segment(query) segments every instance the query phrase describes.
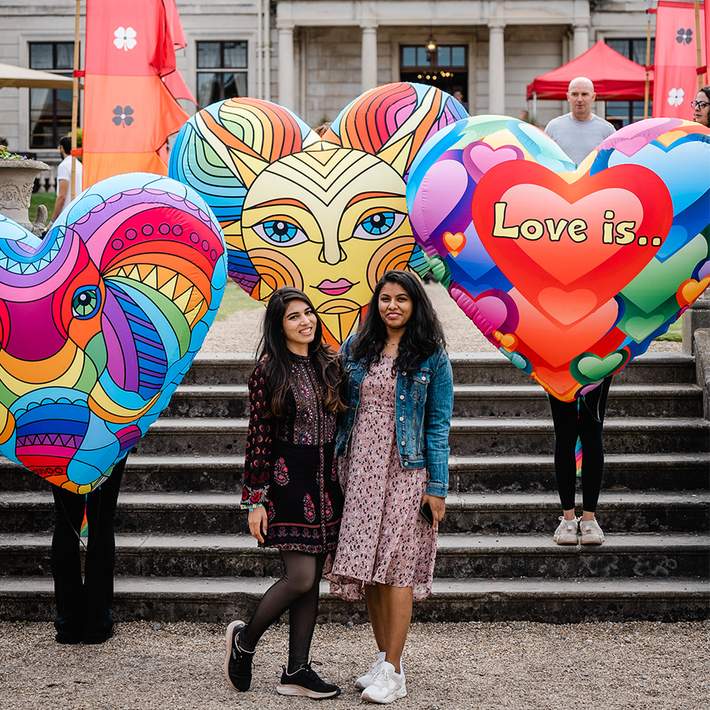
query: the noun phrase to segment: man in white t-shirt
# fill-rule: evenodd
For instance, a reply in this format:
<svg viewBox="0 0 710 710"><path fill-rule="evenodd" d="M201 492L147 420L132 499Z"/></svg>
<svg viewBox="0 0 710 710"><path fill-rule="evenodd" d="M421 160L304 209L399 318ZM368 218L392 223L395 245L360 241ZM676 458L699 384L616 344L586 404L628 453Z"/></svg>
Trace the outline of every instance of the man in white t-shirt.
<svg viewBox="0 0 710 710"><path fill-rule="evenodd" d="M82 165L78 158L75 162L75 171L74 190L70 190L72 168L71 147L71 139L66 136L60 139L58 148L62 159L57 169L57 198L51 220L52 224L60 214L66 205L79 195L82 190Z"/></svg>
<svg viewBox="0 0 710 710"><path fill-rule="evenodd" d="M545 128L545 133L553 139L576 164L581 163L586 156L606 138L615 132L614 126L592 112L592 107L596 97L592 80L585 77L578 77L569 82L567 97L572 112L551 120Z"/></svg>

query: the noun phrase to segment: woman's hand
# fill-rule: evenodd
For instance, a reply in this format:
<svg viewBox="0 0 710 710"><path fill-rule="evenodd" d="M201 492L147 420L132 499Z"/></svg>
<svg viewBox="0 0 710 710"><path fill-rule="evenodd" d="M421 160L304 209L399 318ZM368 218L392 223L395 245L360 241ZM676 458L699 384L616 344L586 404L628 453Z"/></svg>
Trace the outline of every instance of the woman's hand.
<svg viewBox="0 0 710 710"><path fill-rule="evenodd" d="M268 528L268 520L266 511L263 505L259 505L248 513L248 523L250 534L260 543L264 544L264 535L266 535Z"/></svg>
<svg viewBox="0 0 710 710"><path fill-rule="evenodd" d="M432 512L433 520L433 530L438 531L439 522L444 519L445 513L445 498L426 494L424 494L421 502L422 506L428 504Z"/></svg>

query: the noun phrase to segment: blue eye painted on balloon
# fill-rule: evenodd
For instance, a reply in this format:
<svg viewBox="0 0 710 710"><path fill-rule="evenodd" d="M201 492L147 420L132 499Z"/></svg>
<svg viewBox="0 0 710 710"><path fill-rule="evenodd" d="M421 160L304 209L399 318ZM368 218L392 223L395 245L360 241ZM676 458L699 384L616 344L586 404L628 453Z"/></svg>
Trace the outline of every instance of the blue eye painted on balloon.
<svg viewBox="0 0 710 710"><path fill-rule="evenodd" d="M83 286L77 289L72 298L72 314L76 319L85 320L91 318L99 311L101 304L101 292L99 286Z"/></svg>
<svg viewBox="0 0 710 710"><path fill-rule="evenodd" d="M289 247L307 241L307 236L298 225L284 219L271 219L260 222L253 227L254 231L265 241L276 246Z"/></svg>
<svg viewBox="0 0 710 710"><path fill-rule="evenodd" d="M391 210L384 210L370 214L359 222L352 236L363 239L380 239L388 236L395 232L403 222L405 214Z"/></svg>

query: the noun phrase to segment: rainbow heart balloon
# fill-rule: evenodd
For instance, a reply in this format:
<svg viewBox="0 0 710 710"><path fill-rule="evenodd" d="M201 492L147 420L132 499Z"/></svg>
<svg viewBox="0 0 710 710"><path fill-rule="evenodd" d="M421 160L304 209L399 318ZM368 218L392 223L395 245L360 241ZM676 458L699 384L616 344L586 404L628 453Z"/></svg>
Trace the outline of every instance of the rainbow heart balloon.
<svg viewBox="0 0 710 710"><path fill-rule="evenodd" d="M631 124L607 139L577 167L556 144L540 130L519 120L500 116L483 116L462 120L442 130L426 143L411 168L407 185L407 203L415 237L433 261L434 272L463 311L504 355L560 400L570 401L644 352L710 284L710 130L692 122L660 118Z"/></svg>
<svg viewBox="0 0 710 710"><path fill-rule="evenodd" d="M220 304L226 281L226 250L219 225L204 201L190 188L168 178L146 174L128 174L107 179L85 191L65 209L43 241L6 218L0 219L0 452L58 486L80 494L96 488L158 418L196 355Z"/></svg>

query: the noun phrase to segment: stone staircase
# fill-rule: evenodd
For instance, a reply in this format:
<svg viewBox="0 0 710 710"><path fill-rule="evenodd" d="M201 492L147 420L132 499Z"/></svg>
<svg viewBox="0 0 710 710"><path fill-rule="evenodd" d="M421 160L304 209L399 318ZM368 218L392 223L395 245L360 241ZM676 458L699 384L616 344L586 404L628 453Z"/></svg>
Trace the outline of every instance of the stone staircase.
<svg viewBox="0 0 710 710"><path fill-rule="evenodd" d="M647 354L631 365L612 386L605 429L607 466L598 516L609 538L600 548L558 547L550 539L559 513L551 458L552 428L545 395L501 357L484 353L452 357L456 387L447 518L441 530L433 597L415 607L416 618L432 620L481 620L524 619L565 622L586 619L706 619L709 606L710 422L703 418L703 392L695 383L694 359L680 354ZM260 551L245 532L245 517L238 509L247 409L245 384L252 365L248 357L199 356L166 412L129 460L120 497L117 524L116 610L120 618L221 621L247 614L280 568L275 550ZM44 483L8 462L0 463L0 619L49 619L53 610L49 549L53 512L51 497ZM364 607L348 605L330 596L324 584L321 610L324 620L364 619Z"/></svg>

